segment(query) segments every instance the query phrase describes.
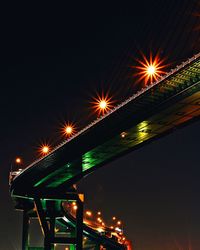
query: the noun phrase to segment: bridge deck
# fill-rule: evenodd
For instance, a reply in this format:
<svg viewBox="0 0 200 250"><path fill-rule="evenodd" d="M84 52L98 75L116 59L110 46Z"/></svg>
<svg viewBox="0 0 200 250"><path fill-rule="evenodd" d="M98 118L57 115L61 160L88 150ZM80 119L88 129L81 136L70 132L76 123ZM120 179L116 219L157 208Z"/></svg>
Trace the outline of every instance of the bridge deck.
<svg viewBox="0 0 200 250"><path fill-rule="evenodd" d="M198 119L200 114L200 53L194 57L181 65L160 79L155 83L142 90L128 99L109 113L97 120L81 131L71 139L63 143L56 148L51 153L35 162L29 166L18 176L14 180L11 186L12 196L30 196L36 193L44 193L60 191L64 190L84 176L108 162L140 146L165 134L190 121Z"/></svg>

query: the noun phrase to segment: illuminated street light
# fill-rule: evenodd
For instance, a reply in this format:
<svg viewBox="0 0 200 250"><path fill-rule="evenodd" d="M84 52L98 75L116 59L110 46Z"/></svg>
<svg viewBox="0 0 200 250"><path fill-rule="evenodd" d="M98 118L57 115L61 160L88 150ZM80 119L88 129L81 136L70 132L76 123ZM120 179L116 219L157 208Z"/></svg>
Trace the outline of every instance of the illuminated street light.
<svg viewBox="0 0 200 250"><path fill-rule="evenodd" d="M66 134L68 135L72 134L73 130L72 126L67 126L65 129Z"/></svg>
<svg viewBox="0 0 200 250"><path fill-rule="evenodd" d="M147 68L147 72L149 76L154 75L156 72L156 67L153 65L149 65Z"/></svg>
<svg viewBox="0 0 200 250"><path fill-rule="evenodd" d="M77 210L78 208L78 207L75 201L73 202L72 203L72 208L73 210Z"/></svg>
<svg viewBox="0 0 200 250"><path fill-rule="evenodd" d="M149 60L143 53L142 56L143 60L136 59L140 66L134 66L140 71L135 75L140 77L139 78L138 80L139 82L143 80L144 80L145 84L145 85L149 82L151 83L156 80L163 74L166 72L163 69L167 67L169 65L164 64L164 60L162 60L160 59L158 53L153 59L152 53L150 53L150 55Z"/></svg>
<svg viewBox="0 0 200 250"><path fill-rule="evenodd" d="M43 147L42 145L41 152L44 156L45 155L48 153L50 149L49 150L49 146L45 145Z"/></svg>
<svg viewBox="0 0 200 250"><path fill-rule="evenodd" d="M97 219L101 224L102 220L99 216Z"/></svg>
<svg viewBox="0 0 200 250"><path fill-rule="evenodd" d="M16 165L17 164L21 164L22 161L21 158L17 157L15 160Z"/></svg>
<svg viewBox="0 0 200 250"><path fill-rule="evenodd" d="M88 216L92 216L92 212L90 211L86 211L86 215Z"/></svg>
<svg viewBox="0 0 200 250"><path fill-rule="evenodd" d="M77 210L78 208L77 204L76 206L75 204L73 207L73 210Z"/></svg>
<svg viewBox="0 0 200 250"><path fill-rule="evenodd" d="M50 151L50 145L46 142L42 142L44 143L41 143L38 149L38 154L39 152L40 156L44 156L48 154Z"/></svg>
<svg viewBox="0 0 200 250"><path fill-rule="evenodd" d="M113 101L111 101L111 97L110 96L109 98L107 93L104 97L103 93L101 96L99 94L96 98L92 98L95 100L92 102L94 110L98 115L102 115L104 114L113 108Z"/></svg>
<svg viewBox="0 0 200 250"><path fill-rule="evenodd" d="M63 126L62 133L63 131L63 135L68 136L68 137L74 134L75 132L75 125L72 123L67 123Z"/></svg>
<svg viewBox="0 0 200 250"><path fill-rule="evenodd" d="M108 99L99 99L98 101L97 99L96 108L99 114L103 113L101 114L104 114L109 108L109 104L110 106L109 101Z"/></svg>
<svg viewBox="0 0 200 250"><path fill-rule="evenodd" d="M119 221L118 220L117 225L121 225L121 221Z"/></svg>
<svg viewBox="0 0 200 250"><path fill-rule="evenodd" d="M99 108L103 110L106 109L107 105L107 101L105 100L101 100L99 103Z"/></svg>

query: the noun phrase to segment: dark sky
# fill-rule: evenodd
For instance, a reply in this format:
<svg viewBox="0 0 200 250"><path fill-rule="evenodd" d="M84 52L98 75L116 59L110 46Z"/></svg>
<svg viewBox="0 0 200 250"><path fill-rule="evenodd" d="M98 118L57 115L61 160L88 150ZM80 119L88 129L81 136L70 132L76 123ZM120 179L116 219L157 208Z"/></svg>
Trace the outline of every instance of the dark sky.
<svg viewBox="0 0 200 250"><path fill-rule="evenodd" d="M94 119L96 115L91 115L91 99L96 91L109 90L116 102L120 102L134 93L138 87L131 65L136 65L135 58L141 57L140 51L148 55L151 49L153 54L160 52L161 58L165 58L172 68L177 64L200 51L199 41L200 21L200 2L193 0L156 0L152 1L140 0L117 4L109 3L95 2L91 5L77 2L65 6L59 5L30 5L2 6L0 38L0 82L1 86L0 97L1 125L0 141L1 145L0 164L0 219L1 223L0 238L0 250L10 250L19 249L21 238L21 212L15 212L8 191L8 174L12 160L18 155L23 156L25 166L38 156L37 147L41 142L48 141L55 145L61 140L60 131L63 122L70 120L74 121L79 129ZM200 188L199 179L200 173L198 155L200 132L198 122L134 152L104 167L83 180L79 185L79 189L86 193L86 206L94 210L101 210L107 219L114 214L124 221L125 232L137 250L200 250L200 200L199 196Z"/></svg>

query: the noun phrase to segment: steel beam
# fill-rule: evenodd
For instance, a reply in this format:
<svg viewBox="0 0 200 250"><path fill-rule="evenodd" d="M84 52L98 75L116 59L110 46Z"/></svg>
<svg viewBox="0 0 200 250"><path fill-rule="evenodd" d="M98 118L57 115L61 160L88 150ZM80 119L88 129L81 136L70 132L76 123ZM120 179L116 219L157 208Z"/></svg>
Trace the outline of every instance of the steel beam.
<svg viewBox="0 0 200 250"><path fill-rule="evenodd" d="M23 213L23 222L22 237L22 250L28 250L29 248L29 233L30 219L28 213L28 211L24 210Z"/></svg>
<svg viewBox="0 0 200 250"><path fill-rule="evenodd" d="M49 236L51 244L51 250L54 250L54 245L53 243L52 245L55 234L55 217L53 216L51 216L49 223L50 223L49 227L50 225Z"/></svg>
<svg viewBox="0 0 200 250"><path fill-rule="evenodd" d="M49 228L47 223L46 218L42 205L40 198L36 198L34 199L37 215L38 215L39 223L40 223L43 234L46 237L49 233Z"/></svg>
<svg viewBox="0 0 200 250"><path fill-rule="evenodd" d="M51 242L48 235L47 235L44 240L44 250L53 250L53 248L51 248L52 246ZM53 245L53 247L54 247L54 246Z"/></svg>
<svg viewBox="0 0 200 250"><path fill-rule="evenodd" d="M76 241L77 239L76 245L76 249L78 250L82 250L83 248L82 244L83 238L83 200L82 202L79 198L77 201L76 221Z"/></svg>
<svg viewBox="0 0 200 250"><path fill-rule="evenodd" d="M79 199L79 195L81 195L74 192L68 192L63 194L59 193L55 193L51 192L51 193L42 194L38 194L37 198L38 196L41 199L56 201L57 200L67 201L72 200L70 201L75 201Z"/></svg>

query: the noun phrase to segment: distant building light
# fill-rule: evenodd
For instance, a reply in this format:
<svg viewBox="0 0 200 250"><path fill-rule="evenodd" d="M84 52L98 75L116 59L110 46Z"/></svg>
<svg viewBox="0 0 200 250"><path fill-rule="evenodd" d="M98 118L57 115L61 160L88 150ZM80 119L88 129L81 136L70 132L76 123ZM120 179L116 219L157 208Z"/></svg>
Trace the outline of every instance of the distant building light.
<svg viewBox="0 0 200 250"><path fill-rule="evenodd" d="M118 227L117 228L116 226L115 231L119 232L123 231Z"/></svg>

